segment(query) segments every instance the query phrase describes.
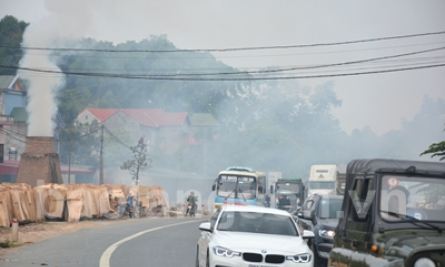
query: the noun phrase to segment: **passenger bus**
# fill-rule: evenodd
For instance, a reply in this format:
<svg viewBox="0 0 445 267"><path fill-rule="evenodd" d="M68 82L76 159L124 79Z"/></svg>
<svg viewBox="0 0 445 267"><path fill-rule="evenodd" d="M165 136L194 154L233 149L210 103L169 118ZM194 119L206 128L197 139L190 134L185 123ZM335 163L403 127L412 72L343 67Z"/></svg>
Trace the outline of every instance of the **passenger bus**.
<svg viewBox="0 0 445 267"><path fill-rule="evenodd" d="M214 210L216 210L224 204L231 205L253 205L264 206L266 189L266 173L255 171L251 168L247 167L231 166L220 172L213 185L211 190L216 192L214 204Z"/></svg>

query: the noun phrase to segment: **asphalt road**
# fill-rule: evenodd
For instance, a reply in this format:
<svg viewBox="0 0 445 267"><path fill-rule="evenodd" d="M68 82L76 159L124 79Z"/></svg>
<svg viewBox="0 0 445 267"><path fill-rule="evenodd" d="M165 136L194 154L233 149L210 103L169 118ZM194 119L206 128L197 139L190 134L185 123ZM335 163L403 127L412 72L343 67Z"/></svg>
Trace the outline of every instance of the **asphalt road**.
<svg viewBox="0 0 445 267"><path fill-rule="evenodd" d="M200 234L198 227L201 222L207 221L209 217L193 218L146 218L129 220L119 223L96 228L83 229L76 232L63 235L37 243L24 246L15 253L3 255L0 260L0 267L7 266L21 267L28 266L47 266L60 267L67 266L130 267L137 266L160 267L191 267L195 265L196 244Z"/></svg>

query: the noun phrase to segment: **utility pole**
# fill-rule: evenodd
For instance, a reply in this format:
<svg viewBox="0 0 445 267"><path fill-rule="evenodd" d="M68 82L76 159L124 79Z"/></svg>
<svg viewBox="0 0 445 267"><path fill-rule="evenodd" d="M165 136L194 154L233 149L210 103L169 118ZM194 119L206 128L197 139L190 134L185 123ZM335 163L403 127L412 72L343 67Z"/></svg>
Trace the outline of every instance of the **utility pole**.
<svg viewBox="0 0 445 267"><path fill-rule="evenodd" d="M101 132L100 149L100 165L99 184L103 184L104 183L103 170L103 136L104 126L102 123L101 128Z"/></svg>
<svg viewBox="0 0 445 267"><path fill-rule="evenodd" d="M71 140L72 126L70 125L69 143L69 159L68 174L68 183L71 183L70 178L70 174L71 158Z"/></svg>

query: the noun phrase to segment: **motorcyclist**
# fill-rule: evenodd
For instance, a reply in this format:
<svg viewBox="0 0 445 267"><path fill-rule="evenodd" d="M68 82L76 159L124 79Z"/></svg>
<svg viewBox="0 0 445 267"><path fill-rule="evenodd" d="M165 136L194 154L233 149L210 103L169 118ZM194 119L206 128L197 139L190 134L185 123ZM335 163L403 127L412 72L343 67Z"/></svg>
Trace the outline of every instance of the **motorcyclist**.
<svg viewBox="0 0 445 267"><path fill-rule="evenodd" d="M135 200L135 195L133 191L130 191L127 198L127 211L129 215L130 218L133 218L134 216L134 207L136 199Z"/></svg>
<svg viewBox="0 0 445 267"><path fill-rule="evenodd" d="M197 198L194 194L194 191L191 191L189 196L187 198L187 204L186 217L190 211L190 215L194 214L194 213L196 210L196 206ZM191 204L191 209L189 208L189 204Z"/></svg>
<svg viewBox="0 0 445 267"><path fill-rule="evenodd" d="M270 197L266 192L265 197L265 204L264 202L265 207L270 207Z"/></svg>

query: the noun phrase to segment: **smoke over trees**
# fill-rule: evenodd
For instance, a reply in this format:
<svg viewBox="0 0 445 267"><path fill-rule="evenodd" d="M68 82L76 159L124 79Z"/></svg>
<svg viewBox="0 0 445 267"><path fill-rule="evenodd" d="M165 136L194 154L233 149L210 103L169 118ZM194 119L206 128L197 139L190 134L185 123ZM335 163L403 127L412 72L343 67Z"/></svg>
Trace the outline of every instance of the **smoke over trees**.
<svg viewBox="0 0 445 267"><path fill-rule="evenodd" d="M208 52L161 53L153 51L178 49L164 36L153 36L139 42L130 41L115 45L110 42L83 39L64 43L64 47L72 47L71 51L52 51L51 55L66 80L56 95L58 110L63 120L62 128L72 123L81 110L87 107L106 108L161 108L168 112L212 113L220 125L216 131L199 133L208 141L188 150L180 150L174 155L165 155L155 147L151 148L148 156L153 159L153 167L176 169L192 172L214 174L230 165L246 165L262 171L281 171L285 177L306 177L312 164L346 163L355 158L366 158L375 157L405 159L421 159L418 154L431 144L443 140L442 132L445 110L444 100L425 97L421 110L412 121L403 121L403 131L392 131L378 137L369 127L354 130L350 136L340 129L339 123L331 113L333 108L341 106L342 102L334 92L335 84L330 82L311 87L301 87L298 81L248 80L255 75L239 73L237 81L224 80L224 73L236 72L237 70L218 61ZM77 136L73 159L80 164L97 163L98 155L92 151L97 140L81 141L82 135L80 129L74 130L60 129L61 160L66 163L69 151L67 140ZM105 142L111 151L119 151L119 142L108 137ZM110 153L105 156L106 161L119 165L119 153ZM16 61L8 61L1 64L17 65ZM130 144L138 140L124 140ZM27 27L22 23L21 28Z"/></svg>

